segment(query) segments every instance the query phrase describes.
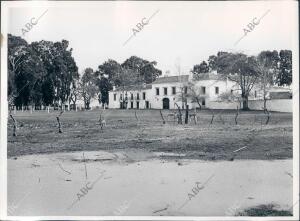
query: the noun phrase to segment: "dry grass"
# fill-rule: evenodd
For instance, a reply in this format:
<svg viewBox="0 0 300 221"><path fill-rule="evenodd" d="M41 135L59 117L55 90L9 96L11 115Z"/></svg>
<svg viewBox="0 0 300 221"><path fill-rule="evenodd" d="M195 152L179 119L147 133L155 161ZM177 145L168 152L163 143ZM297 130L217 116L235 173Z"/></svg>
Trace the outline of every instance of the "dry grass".
<svg viewBox="0 0 300 221"><path fill-rule="evenodd" d="M11 120L8 121L8 157L18 156L28 154L63 152L77 151L102 150L112 151L122 149L138 149L148 151L156 151L180 153L185 154L185 158L213 160L256 159L284 159L292 157L292 114L286 113L272 113L269 125L264 125L267 116L260 111L241 112L238 118L238 126L234 123L235 111L215 111L215 117L212 125L210 125L211 115L209 111L201 111L198 115L199 120L196 126L193 121L187 125L179 125L171 119L167 120L168 111L162 112L167 123L163 125L159 110L137 110L138 122L136 119L134 110L106 110L104 116L107 126L101 131L99 120L100 109L95 111L65 112L60 118L63 133L58 133L58 127L56 119L57 112L48 113L44 112L35 112L31 114L27 112L19 112L14 116L18 124L17 137L12 136L13 128ZM233 151L243 147L243 149L234 153Z"/></svg>

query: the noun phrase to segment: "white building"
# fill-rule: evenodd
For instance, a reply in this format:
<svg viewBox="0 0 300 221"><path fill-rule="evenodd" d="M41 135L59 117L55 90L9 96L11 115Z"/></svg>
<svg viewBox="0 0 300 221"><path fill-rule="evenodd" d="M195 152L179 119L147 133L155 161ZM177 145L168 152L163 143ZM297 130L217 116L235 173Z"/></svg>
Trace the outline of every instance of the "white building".
<svg viewBox="0 0 300 221"><path fill-rule="evenodd" d="M158 78L151 84L136 86L130 86L122 88L114 88L114 90L109 92L109 108L143 109L173 109L185 107L184 102L186 94L191 94L191 88L196 88L196 93L200 99L200 104L202 108L219 109L236 109L238 105L240 109L242 104L238 101L222 99L219 96L223 94L234 95L231 97L240 97L241 90L237 83L223 78L216 73L211 72L211 73L202 74L197 80L192 79L192 75L172 76L167 76ZM277 88L273 86L268 88L267 97L269 99L268 103L270 110L278 111L291 112L291 107L290 89ZM262 110L263 104L263 93L261 85L255 84L249 95L249 105L250 109L258 110ZM190 109L195 108L199 108L199 104L191 96L187 96L187 104ZM283 110L280 109L277 100L279 103L286 102L288 107Z"/></svg>
<svg viewBox="0 0 300 221"><path fill-rule="evenodd" d="M151 84L136 86L128 86L115 88L109 92L109 108L138 109L175 109L179 106L181 108L185 106L184 103L185 98L188 91L188 86L192 80L192 75L183 75L179 76L167 76L158 78ZM212 101L216 101L221 93L227 92L235 89L235 83L228 80L220 79L218 75L214 73L209 73L201 75L201 79L194 81L195 85L200 91L196 92L202 95L201 104L204 107L209 107ZM195 108L199 106L197 103L193 103L189 97L187 101L188 108Z"/></svg>
<svg viewBox="0 0 300 221"><path fill-rule="evenodd" d="M136 86L128 86L115 88L109 92L109 108L134 109L175 109L175 101L178 105L182 105L182 102L177 98L179 93L186 87L189 79L189 75L184 75L180 76L162 77L157 79L151 84L147 84Z"/></svg>

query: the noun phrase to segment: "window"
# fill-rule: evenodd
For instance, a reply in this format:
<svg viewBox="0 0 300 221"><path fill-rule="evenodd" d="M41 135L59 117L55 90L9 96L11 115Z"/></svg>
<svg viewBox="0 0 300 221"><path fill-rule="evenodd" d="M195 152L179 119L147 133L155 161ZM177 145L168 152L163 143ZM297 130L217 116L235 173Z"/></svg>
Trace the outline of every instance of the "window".
<svg viewBox="0 0 300 221"><path fill-rule="evenodd" d="M159 93L159 88L156 88L156 94L158 97Z"/></svg>
<svg viewBox="0 0 300 221"><path fill-rule="evenodd" d="M131 100L135 99L133 97L133 93L131 93Z"/></svg>
<svg viewBox="0 0 300 221"><path fill-rule="evenodd" d="M146 92L143 92L143 100L147 99L146 98Z"/></svg>
<svg viewBox="0 0 300 221"><path fill-rule="evenodd" d="M131 102L131 109L133 109L133 102Z"/></svg>
<svg viewBox="0 0 300 221"><path fill-rule="evenodd" d="M172 87L172 94L175 95L176 93L176 87Z"/></svg>
<svg viewBox="0 0 300 221"><path fill-rule="evenodd" d="M215 94L219 94L219 87L215 87Z"/></svg>
<svg viewBox="0 0 300 221"><path fill-rule="evenodd" d="M185 86L184 89L184 93L187 94L187 86Z"/></svg>
<svg viewBox="0 0 300 221"><path fill-rule="evenodd" d="M164 95L167 95L167 88L164 88Z"/></svg>
<svg viewBox="0 0 300 221"><path fill-rule="evenodd" d="M206 88L205 87L201 87L201 94L205 94L206 92Z"/></svg>
<svg viewBox="0 0 300 221"><path fill-rule="evenodd" d="M139 93L137 93L137 100L139 100Z"/></svg>
<svg viewBox="0 0 300 221"><path fill-rule="evenodd" d="M117 94L114 94L114 101L116 101Z"/></svg>

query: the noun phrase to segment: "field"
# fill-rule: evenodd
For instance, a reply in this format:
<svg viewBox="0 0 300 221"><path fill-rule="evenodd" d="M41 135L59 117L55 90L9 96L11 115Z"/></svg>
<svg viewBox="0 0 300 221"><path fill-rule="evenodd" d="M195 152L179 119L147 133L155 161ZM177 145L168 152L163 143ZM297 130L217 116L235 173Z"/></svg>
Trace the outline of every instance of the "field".
<svg viewBox="0 0 300 221"><path fill-rule="evenodd" d="M197 125L194 121L181 125L177 124L172 117L167 118L171 111L162 111L165 124L158 110L94 110L92 111L66 112L61 115L62 133L59 133L56 117L60 112L17 112L14 116L18 124L17 136L12 136L13 132L12 119L8 123L8 215L36 216L56 215L135 216L256 216L292 216L294 204L292 194L293 181L292 158L292 114L272 112L268 125L266 113L256 111L241 112L235 124L235 111L215 110L213 122L211 111L204 110L199 112ZM99 122L100 112L107 123L102 129ZM82 188L92 186L82 196Z"/></svg>
<svg viewBox="0 0 300 221"><path fill-rule="evenodd" d="M215 110L213 121L211 125L212 113L206 110L198 112L198 121L196 125L194 121L182 125L175 123L173 117L167 117L171 111L161 111L166 122L164 125L158 110L137 110L135 115L135 110L105 110L102 115L107 122L101 131L99 120L100 110L93 111L67 112L63 113L60 118L63 133L58 133L58 124L56 120L57 111L48 113L43 111L35 112L18 112L15 116L18 128L16 137L12 137L12 120L9 118L8 129L8 157L15 157L30 154L41 154L61 152L106 150L105 151L133 150L146 153L161 152L169 152L179 154L175 156L167 155L160 157L171 158L180 156L180 158L212 160L257 159L281 159L292 158L292 115L288 113L271 113L270 121L266 126L267 115L260 111L253 111L241 112L237 119L237 126L234 120L236 112L228 110ZM137 160L149 156L136 154Z"/></svg>

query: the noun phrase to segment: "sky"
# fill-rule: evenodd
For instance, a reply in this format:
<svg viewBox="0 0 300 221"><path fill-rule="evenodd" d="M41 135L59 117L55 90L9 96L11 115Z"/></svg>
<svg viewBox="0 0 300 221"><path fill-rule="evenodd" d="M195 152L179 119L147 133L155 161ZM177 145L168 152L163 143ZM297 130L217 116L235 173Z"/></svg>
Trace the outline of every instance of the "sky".
<svg viewBox="0 0 300 221"><path fill-rule="evenodd" d="M80 72L89 67L95 69L106 60L113 59L120 63L124 62L129 57L134 55L150 61L156 61L158 68L165 73L168 69L173 76L176 72L175 65L180 65L183 72L187 74L195 64L198 64L220 51L243 52L249 55L254 55L263 50L271 50L292 49L297 25L297 3L293 1L257 1L249 2L245 1L191 2L170 1L166 2L137 1L93 2L47 2L27 2L21 7L15 2L9 3L8 26L8 33L22 37L28 42L44 40L55 41L68 40ZM45 12L46 12L31 29L24 36L21 31L30 20L34 21ZM154 13L154 16L139 31L137 24L147 21ZM256 24L251 30L246 26L254 20ZM131 35L133 37L124 45ZM245 36L245 28L249 31ZM264 15L258 24L258 19ZM244 37L236 44L241 37Z"/></svg>

